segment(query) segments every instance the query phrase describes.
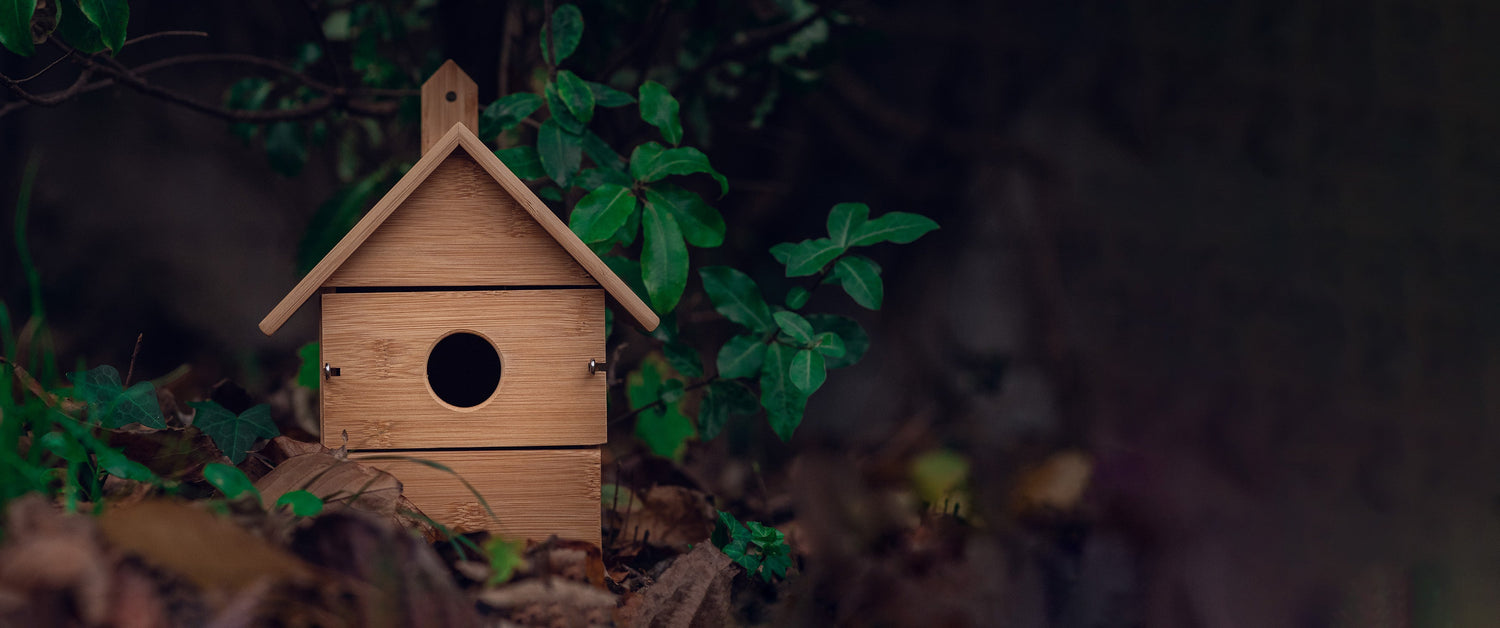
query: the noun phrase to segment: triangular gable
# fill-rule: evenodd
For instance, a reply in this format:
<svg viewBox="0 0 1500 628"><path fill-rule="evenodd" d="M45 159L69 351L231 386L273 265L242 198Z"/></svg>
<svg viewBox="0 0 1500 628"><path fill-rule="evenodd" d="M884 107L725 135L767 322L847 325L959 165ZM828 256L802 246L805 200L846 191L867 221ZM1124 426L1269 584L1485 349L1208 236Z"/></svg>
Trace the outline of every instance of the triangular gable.
<svg viewBox="0 0 1500 628"><path fill-rule="evenodd" d="M457 123L430 148L424 155L321 261L302 279L259 324L264 334L271 335L339 270L403 203L452 155L462 148L474 162L509 194L530 217L640 325L647 330L652 330L660 323L657 315L617 276L522 182L462 123Z"/></svg>

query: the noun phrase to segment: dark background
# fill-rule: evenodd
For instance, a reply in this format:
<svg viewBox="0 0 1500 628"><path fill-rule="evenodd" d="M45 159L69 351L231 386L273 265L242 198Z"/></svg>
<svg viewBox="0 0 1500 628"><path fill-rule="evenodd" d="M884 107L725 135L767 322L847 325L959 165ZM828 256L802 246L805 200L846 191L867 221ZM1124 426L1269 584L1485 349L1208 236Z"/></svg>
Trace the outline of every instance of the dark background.
<svg viewBox="0 0 1500 628"><path fill-rule="evenodd" d="M1073 2L876 2L841 5L855 22L834 29L816 87L787 91L762 129L747 128L751 103L711 109L712 137L696 139L734 186L718 205L730 225L727 243L694 263L732 262L779 290L769 245L818 235L831 204L851 200L932 216L943 228L911 245L873 249L886 275L886 308L868 312L829 292L812 305L858 317L875 338L863 363L832 375L787 451L812 460L865 460L898 446L947 446L969 456L997 545L969 555L971 618L1002 613L1023 625L1320 626L1490 626L1500 614L1500 457L1497 453L1500 292L1500 115L1500 5L1479 1L1289 2ZM217 120L120 89L101 90L49 110L32 106L0 117L0 195L8 218L25 162L40 160L28 239L43 280L43 294L59 354L67 364L127 364L137 333L146 334L136 368L151 377L191 363L189 390L229 377L260 395L282 386L297 364L295 348L315 337L313 307L268 339L255 325L296 281L295 250L312 213L337 185L331 151L315 149L304 175L284 178ZM251 52L283 59L311 28L297 2L133 2L131 32L202 29L210 40L143 43L140 58L192 50ZM1002 517L1015 470L1064 449L1086 451L1094 471L1082 521L1038 526ZM441 2L426 46L456 60L480 82L482 104L498 96L496 33L506 13L503 3ZM163 74L162 82L212 101L244 69L203 66ZM0 295L17 316L30 306L16 256L0 256ZM658 55L678 32L713 21L715 4L673 10ZM594 16L586 4L585 61L593 34L632 35L639 22ZM31 61L0 53L0 72L23 77L51 60L46 52ZM387 147L417 156L414 128ZM49 85L72 81L66 68Z"/></svg>

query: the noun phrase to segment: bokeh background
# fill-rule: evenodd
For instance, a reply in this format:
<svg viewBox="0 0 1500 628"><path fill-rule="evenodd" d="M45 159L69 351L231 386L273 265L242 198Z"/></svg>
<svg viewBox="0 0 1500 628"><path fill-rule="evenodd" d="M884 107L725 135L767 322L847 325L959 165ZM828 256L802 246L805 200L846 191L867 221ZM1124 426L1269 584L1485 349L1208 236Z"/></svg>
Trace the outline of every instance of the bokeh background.
<svg viewBox="0 0 1500 628"><path fill-rule="evenodd" d="M975 511L984 522L939 569L887 558L876 545L851 544L812 570L798 616L983 625L992 617L1037 626L1485 626L1500 622L1500 333L1500 45L1500 4L1479 0L1134 2L1075 1L840 2L821 8L844 16L804 64L816 80L785 83L761 126L750 125L767 85L748 82L739 96L717 95L688 133L735 185L718 205L730 225L726 245L694 262L730 262L778 289L770 244L818 235L830 205L849 200L932 216L943 228L911 245L873 249L886 274L886 308L871 313L830 292L813 305L859 318L875 339L863 363L830 376L793 442L763 456L786 468L784 512L836 539L855 537L879 515L829 512L890 479L889 463L925 448L949 448L970 460ZM316 208L340 186L334 149L314 145L301 176L278 175L258 145L241 143L225 122L114 87L51 108L23 107L0 116L0 211L9 219L25 164L39 167L27 234L59 355L70 363L125 365L143 332L137 371L155 376L190 363L182 388L202 390L227 377L258 395L282 388L297 366L296 347L315 338L314 307L269 339L255 325L296 281L296 252ZM131 34L174 29L207 31L209 38L144 42L130 62L190 51L243 52L286 59L316 31L299 2L132 2ZM731 37L723 25L784 10L776 4L691 2L581 2L587 22L581 66L603 63L613 45L657 29L631 63L658 63L691 37ZM537 24L542 3L441 0L430 11L431 27L407 41L419 61L453 57L479 82L482 103L527 80L524 60L502 72L498 43L509 12ZM1032 517L1012 506L1020 477L1065 451L1086 461L1088 491L1064 513ZM198 65L161 73L160 82L213 102L246 68ZM10 219L1 221L0 295L15 313L29 304ZM24 77L51 60L0 54L0 73ZM380 150L417 156L416 128L408 126ZM697 458L738 455L720 445L696 451ZM73 76L64 70L37 83L62 88Z"/></svg>

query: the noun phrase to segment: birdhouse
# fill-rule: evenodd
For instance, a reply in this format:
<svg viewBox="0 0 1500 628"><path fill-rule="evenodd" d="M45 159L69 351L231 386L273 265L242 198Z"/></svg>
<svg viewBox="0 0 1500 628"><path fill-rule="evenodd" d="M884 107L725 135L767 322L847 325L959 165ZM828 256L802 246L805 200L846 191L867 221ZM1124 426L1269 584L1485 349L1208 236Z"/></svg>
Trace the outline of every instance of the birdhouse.
<svg viewBox="0 0 1500 628"><path fill-rule="evenodd" d="M478 114L476 84L450 60L422 86L422 157L259 324L270 336L315 293L321 296L320 347L324 379L320 389L321 438L327 448L347 446L351 456L387 470L402 481L406 496L429 517L457 531L489 530L509 537L543 539L551 535L600 542L600 445L606 441L605 306L609 298L646 331L656 328L659 317L475 136ZM481 494L498 519L490 516L475 493ZM435 462L450 472L411 459Z"/></svg>

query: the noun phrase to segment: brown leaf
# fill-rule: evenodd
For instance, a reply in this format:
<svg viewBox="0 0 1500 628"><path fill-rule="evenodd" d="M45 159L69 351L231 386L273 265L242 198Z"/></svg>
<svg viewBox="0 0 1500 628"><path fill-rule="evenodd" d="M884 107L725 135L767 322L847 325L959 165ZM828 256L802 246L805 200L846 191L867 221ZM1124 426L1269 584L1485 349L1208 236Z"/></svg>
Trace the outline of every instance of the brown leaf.
<svg viewBox="0 0 1500 628"><path fill-rule="evenodd" d="M656 583L640 591L615 613L617 621L624 626L675 628L691 628L720 626L728 624L731 595L730 586L738 570L730 558L709 543L695 545L692 551L673 562Z"/></svg>
<svg viewBox="0 0 1500 628"><path fill-rule="evenodd" d="M308 453L288 458L256 482L256 488L261 492L264 503L273 504L285 493L297 490L306 490L325 500L330 507L338 508L351 503L357 509L394 517L401 502L402 484L390 474L354 461L340 459L327 453Z"/></svg>
<svg viewBox="0 0 1500 628"><path fill-rule="evenodd" d="M655 486L644 493L625 515L619 541L623 542L642 541L654 546L686 549L687 545L701 542L708 538L713 528L716 512L707 495L700 491L679 486Z"/></svg>
<svg viewBox="0 0 1500 628"><path fill-rule="evenodd" d="M137 504L108 509L98 522L108 543L128 553L137 555L151 565L184 576L202 589L237 591L259 580L301 583L313 581L315 570L304 562L239 527L204 510L182 503L163 500L148 500Z"/></svg>
<svg viewBox="0 0 1500 628"><path fill-rule="evenodd" d="M89 624L100 624L107 616L109 605L110 569L100 548L93 524L87 517L63 514L40 496L33 495L14 501L7 512L7 542L0 554L0 589L18 592L26 597L20 607L0 618L3 623L25 623L17 613L30 619L30 623L55 623L72 614L68 609L75 608L78 618Z"/></svg>
<svg viewBox="0 0 1500 628"><path fill-rule="evenodd" d="M158 430L108 430L108 441L111 446L121 449L129 459L142 463L162 478L172 480L181 480L200 476L205 465L212 462L228 462L208 436L195 427Z"/></svg>

